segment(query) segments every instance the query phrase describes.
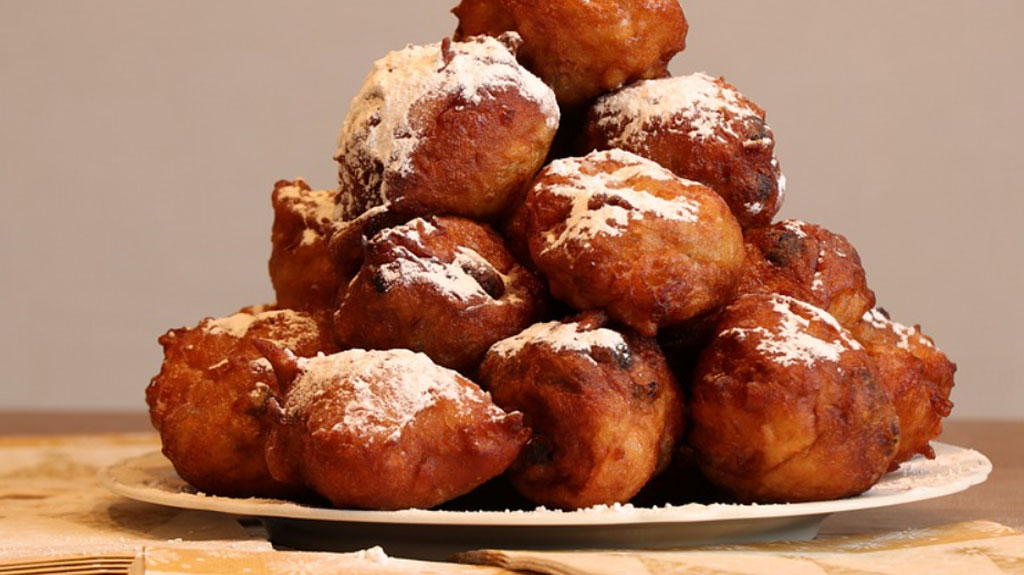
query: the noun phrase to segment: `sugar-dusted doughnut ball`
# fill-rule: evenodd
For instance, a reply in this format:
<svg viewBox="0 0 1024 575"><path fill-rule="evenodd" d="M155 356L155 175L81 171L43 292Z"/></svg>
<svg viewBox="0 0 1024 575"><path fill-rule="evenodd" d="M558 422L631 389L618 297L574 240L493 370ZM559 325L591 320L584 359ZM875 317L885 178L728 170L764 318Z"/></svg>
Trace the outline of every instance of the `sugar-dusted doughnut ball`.
<svg viewBox="0 0 1024 575"><path fill-rule="evenodd" d="M934 459L934 452L929 443L942 433L942 420L950 414L953 405L949 398L953 386L956 367L928 336L922 333L919 326L906 326L890 319L883 309L877 308L867 312L852 329L853 336L863 345L878 367L882 384L890 395L900 422L901 431L899 448L893 464L899 464L918 453Z"/></svg>
<svg viewBox="0 0 1024 575"><path fill-rule="evenodd" d="M267 310L254 308L221 318L206 318L193 328L172 329L158 339L165 352L160 372L145 390L151 421L160 434L163 451L181 477L199 490L213 494L242 497L256 496L273 497L293 496L300 492L299 486L275 481L269 473L263 455L269 430L264 418L264 397L278 388L271 367L253 344L257 340L269 340L299 356L308 356L336 350L326 314L312 314L290 310Z"/></svg>
<svg viewBox="0 0 1024 575"><path fill-rule="evenodd" d="M766 227L747 231L745 237L747 260L738 289L739 293L763 292L787 295L826 310L844 326L851 330L875 303L875 293L867 286L866 275L857 251L847 239L820 226L797 220L785 220Z"/></svg>
<svg viewBox="0 0 1024 575"><path fill-rule="evenodd" d="M553 88L562 107L572 108L583 105L599 95L635 80L665 76L670 58L684 49L688 25L678 0L462 0L453 11L459 20L456 38L480 34L498 35L511 29L522 36L524 43L519 60Z"/></svg>
<svg viewBox="0 0 1024 575"><path fill-rule="evenodd" d="M682 396L665 360L654 341L627 330L612 329L603 314L588 312L565 322L540 323L493 345L482 366L480 381L503 409L522 411L532 432L530 442L508 472L512 482L525 497L539 504L567 509L629 501L654 475L666 467L683 425Z"/></svg>
<svg viewBox="0 0 1024 575"><path fill-rule="evenodd" d="M274 366L284 398L267 442L266 459L271 473L282 482L307 486L339 507L366 509L430 508L468 492L504 471L519 453L530 432L522 424L522 414L502 411L477 385L453 371L437 366L424 355L406 350L352 350L302 360L269 346L263 348Z"/></svg>
<svg viewBox="0 0 1024 575"><path fill-rule="evenodd" d="M744 228L768 225L783 204L785 180L774 152L775 138L772 130L765 122L765 112L724 80L699 73L691 75L642 81L600 98L590 110L582 141L582 150L621 148L657 162L681 177L701 182L714 190L724 198Z"/></svg>
<svg viewBox="0 0 1024 575"><path fill-rule="evenodd" d="M359 272L343 292L335 319L335 333L343 346L373 349L405 348L423 352L440 365L468 373L476 369L487 350L494 342L519 332L539 319L545 307L546 294L541 280L517 262L496 233L485 225L461 218L439 217L415 219L405 224L382 230L367 243L365 260Z"/></svg>
<svg viewBox="0 0 1024 575"><path fill-rule="evenodd" d="M861 493L875 483L888 469L899 443L899 425L895 410L881 382L877 368L864 348L825 311L790 297L774 294L743 295L726 308L717 326L717 334L701 356L696 369L688 414L691 427L688 438L704 476L742 502L790 502L837 499Z"/></svg>
<svg viewBox="0 0 1024 575"><path fill-rule="evenodd" d="M723 200L706 186L679 178L656 163L624 151L611 150L555 161L543 170L528 193L524 205L530 258L548 281L552 295L580 310L605 309L611 317L648 336L654 336L659 328L675 325L724 305L730 300L744 261L741 228Z"/></svg>
<svg viewBox="0 0 1024 575"><path fill-rule="evenodd" d="M340 220L353 220L374 207L383 206L409 217L433 214L451 214L486 220L497 218L520 196L524 185L533 177L546 156L559 121L559 110L552 90L515 60L519 37L511 33L497 38L482 36L421 46L409 46L379 59L354 100L339 135L337 155L341 194L339 201Z"/></svg>

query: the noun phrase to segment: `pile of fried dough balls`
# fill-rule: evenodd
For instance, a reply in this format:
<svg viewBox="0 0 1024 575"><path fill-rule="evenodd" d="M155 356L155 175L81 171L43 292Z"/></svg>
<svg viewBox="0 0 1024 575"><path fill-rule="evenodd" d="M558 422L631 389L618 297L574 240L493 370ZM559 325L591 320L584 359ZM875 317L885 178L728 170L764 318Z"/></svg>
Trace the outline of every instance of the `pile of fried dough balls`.
<svg viewBox="0 0 1024 575"><path fill-rule="evenodd" d="M278 301L165 333L163 367L146 390L151 417L176 472L199 491L226 496L287 498L361 509L431 508L469 500L477 508L540 505L568 510L623 502L791 502L842 498L861 493L912 456L935 457L929 445L949 413L954 366L918 328L895 323L876 303L857 252L844 237L809 222L772 220L782 205L785 182L763 110L722 79L699 73L670 78L666 64L683 47L688 25L677 0L462 0L454 38L395 51L376 61L343 122L337 152L338 190L312 190L302 179L275 184L270 274Z"/></svg>

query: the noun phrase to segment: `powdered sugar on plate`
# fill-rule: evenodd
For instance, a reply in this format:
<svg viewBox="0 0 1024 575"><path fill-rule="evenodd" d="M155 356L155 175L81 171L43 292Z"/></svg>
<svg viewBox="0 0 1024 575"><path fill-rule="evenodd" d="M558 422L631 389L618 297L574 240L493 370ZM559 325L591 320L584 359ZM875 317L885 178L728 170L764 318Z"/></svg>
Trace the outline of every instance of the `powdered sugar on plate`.
<svg viewBox="0 0 1024 575"><path fill-rule="evenodd" d="M511 526L572 526L577 529L625 523L662 523L671 524L742 519L755 520L777 517L792 517L880 507L929 499L961 491L984 481L993 468L985 456L973 450L932 442L937 458L930 460L918 455L895 471L887 474L873 487L862 495L839 500L788 504L733 504L727 503L668 505L653 507L640 507L629 504L617 504L570 511L541 508L499 511L458 511L411 509L398 511L369 511L321 508L286 501L255 498L235 498L198 494L175 474L169 462L159 452L124 461L105 470L100 479L109 488L130 498L179 507L218 511L242 515L346 522L351 521L402 524L466 525L478 529Z"/></svg>

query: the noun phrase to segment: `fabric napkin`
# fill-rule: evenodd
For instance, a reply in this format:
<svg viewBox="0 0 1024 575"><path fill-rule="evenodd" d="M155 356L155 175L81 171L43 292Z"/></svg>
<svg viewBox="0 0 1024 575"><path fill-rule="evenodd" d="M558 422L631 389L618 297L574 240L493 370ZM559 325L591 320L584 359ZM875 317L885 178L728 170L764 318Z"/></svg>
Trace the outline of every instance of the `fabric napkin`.
<svg viewBox="0 0 1024 575"><path fill-rule="evenodd" d="M408 560L388 556L378 547L352 553L330 553L308 552L189 549L156 546L147 548L131 575L286 575L305 574L328 575L414 575L512 575L508 570L494 567Z"/></svg>
<svg viewBox="0 0 1024 575"><path fill-rule="evenodd" d="M916 573L985 575L1024 574L1024 533L993 522L975 521L933 528L909 530L871 535L836 537L804 542L734 545L658 551L520 551L484 550L465 553L455 557L459 561L551 575L639 575L672 573L710 575L826 575L904 575Z"/></svg>
<svg viewBox="0 0 1024 575"><path fill-rule="evenodd" d="M252 536L236 519L224 514L168 508L125 499L104 489L96 478L99 470L120 460L158 449L160 444L153 433L97 436L0 437L0 559L9 560L27 557L138 552L148 545L204 546L267 551L272 547L266 540Z"/></svg>

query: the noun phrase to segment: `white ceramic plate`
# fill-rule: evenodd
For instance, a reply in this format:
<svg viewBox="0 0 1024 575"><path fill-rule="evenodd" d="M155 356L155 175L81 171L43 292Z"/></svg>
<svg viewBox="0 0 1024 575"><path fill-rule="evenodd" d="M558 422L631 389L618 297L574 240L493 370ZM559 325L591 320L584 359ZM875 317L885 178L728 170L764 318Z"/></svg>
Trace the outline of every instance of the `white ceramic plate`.
<svg viewBox="0 0 1024 575"><path fill-rule="evenodd" d="M569 512L541 509L526 511L447 511L431 510L369 511L315 507L281 500L211 496L197 492L177 476L168 460L157 452L129 459L103 470L100 480L110 490L132 499L174 507L219 512L260 518L267 526L273 541L290 547L342 551L382 545L389 554L436 559L458 551L488 547L514 548L661 547L813 538L827 514L917 502L958 492L985 481L993 466L980 452L935 442L936 459L915 458L888 475L865 494L841 500L805 503L750 505L728 504L694 504L648 508L626 506L598 507Z"/></svg>

